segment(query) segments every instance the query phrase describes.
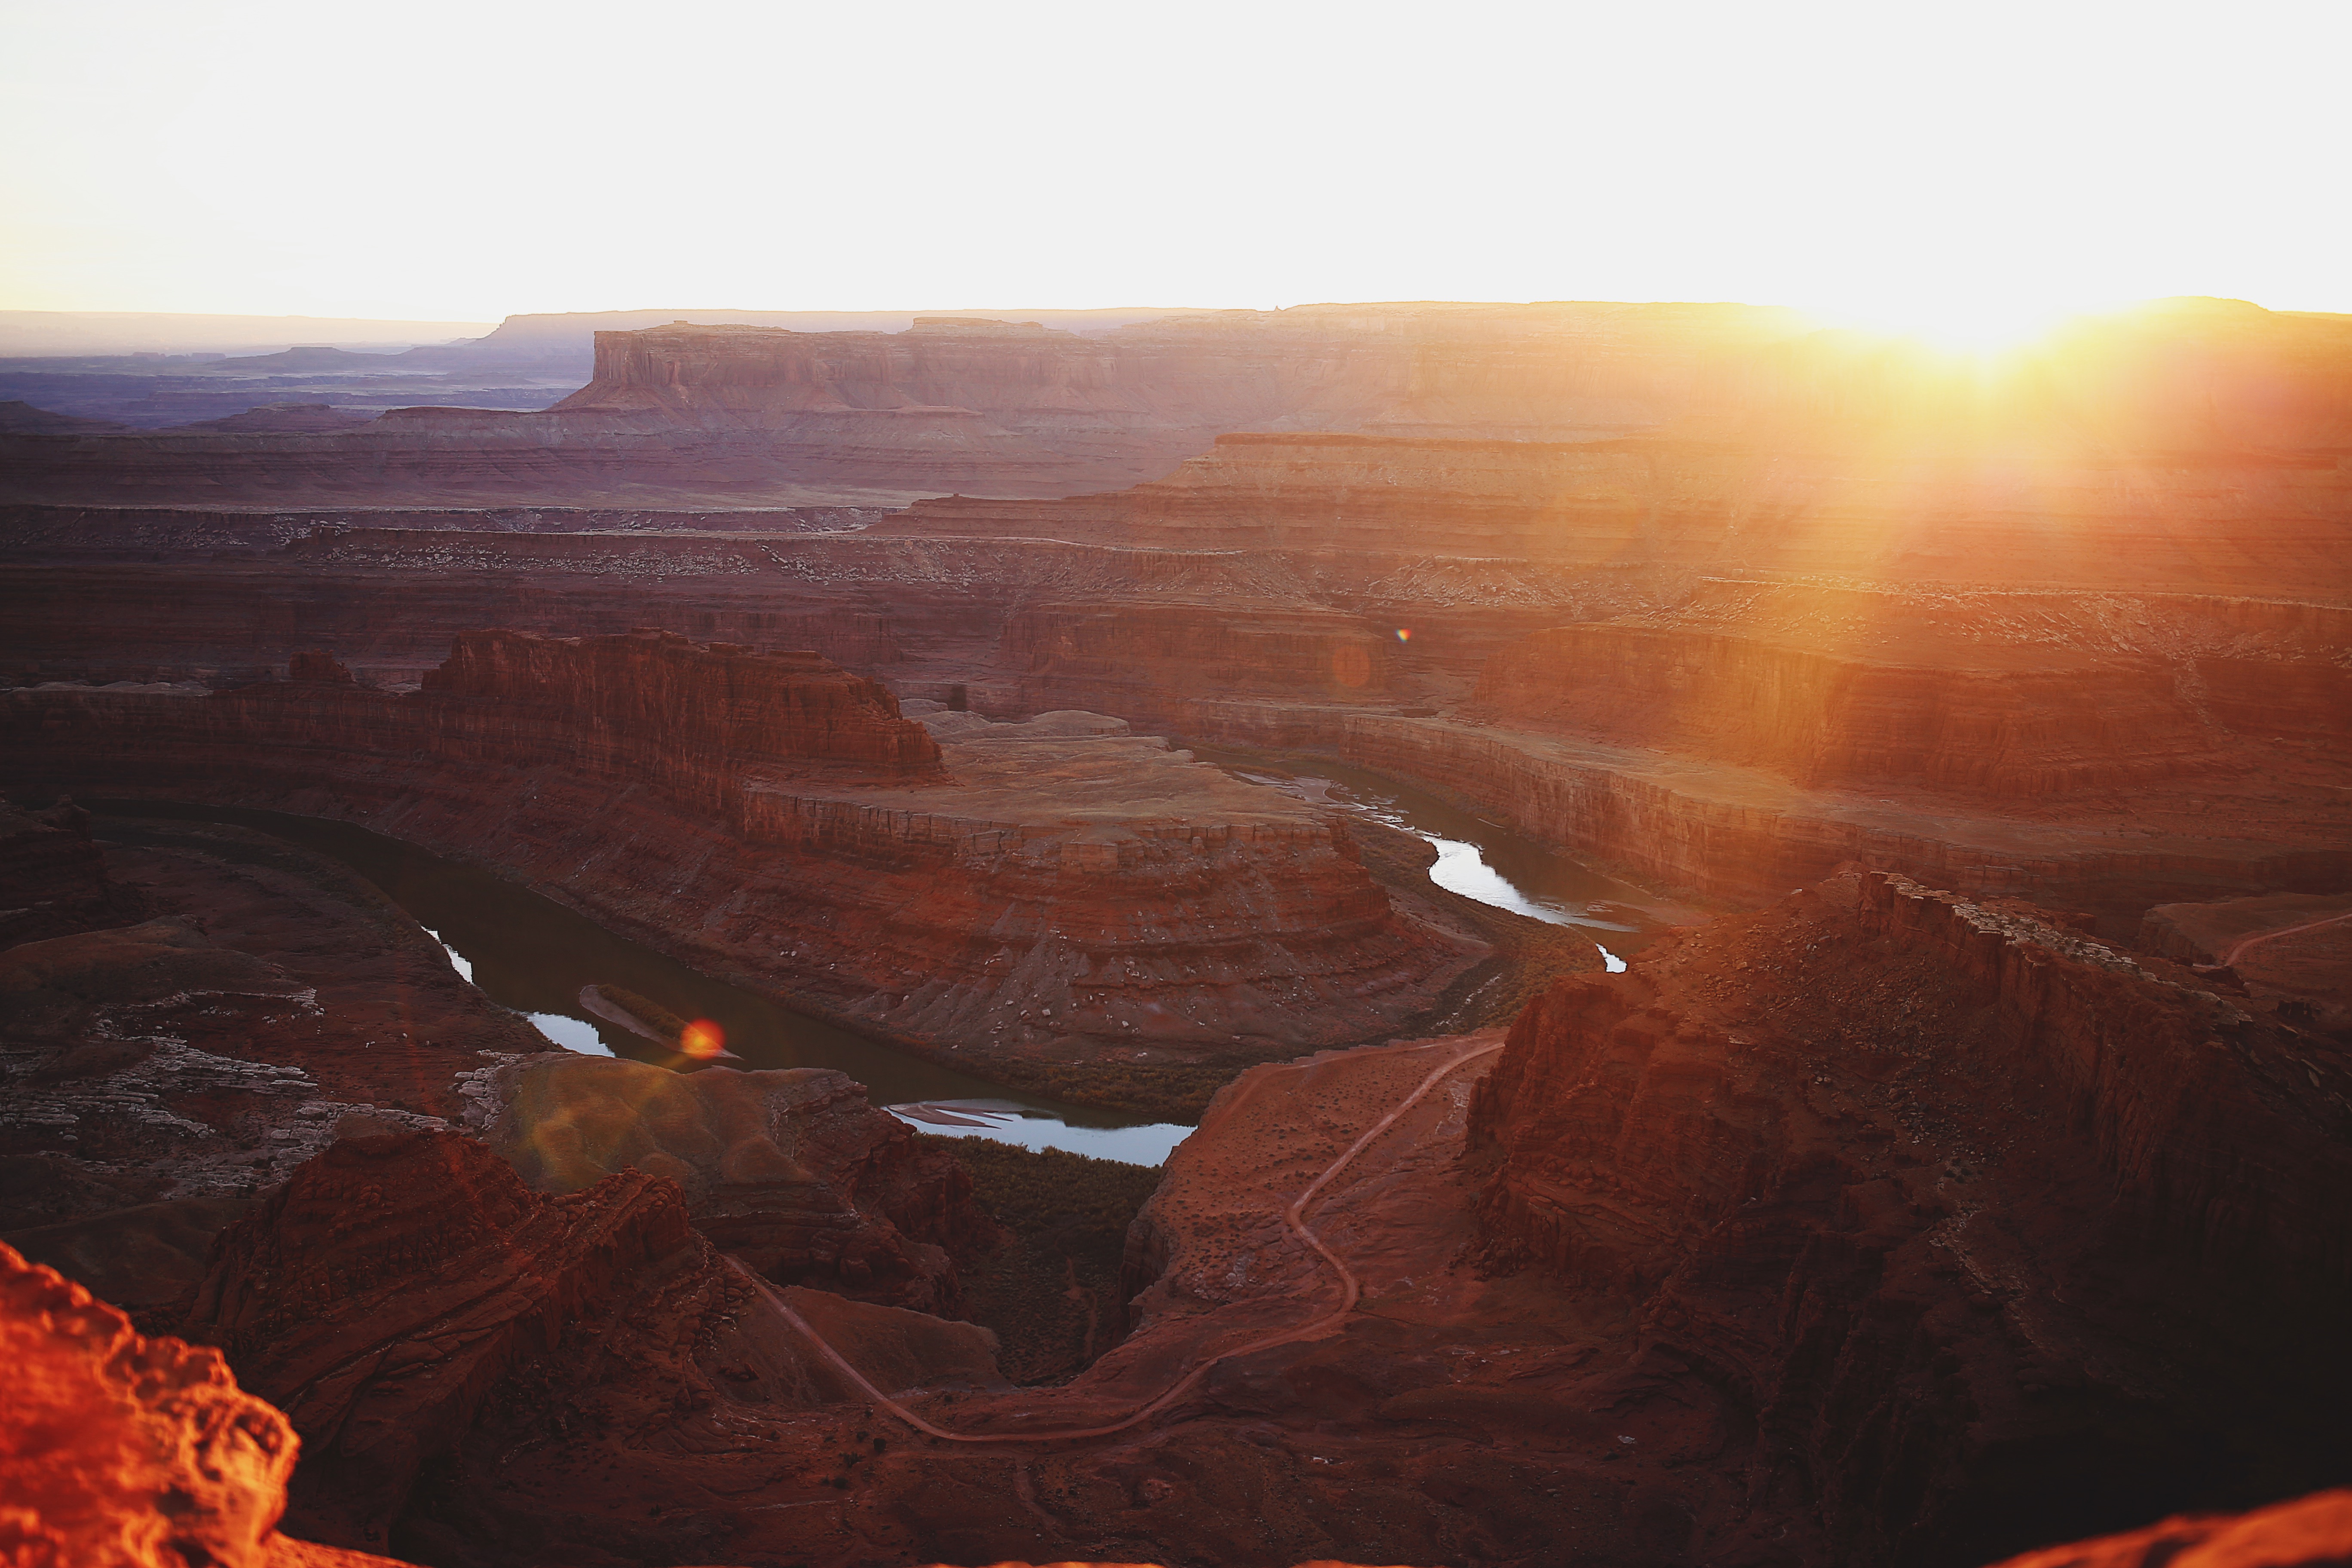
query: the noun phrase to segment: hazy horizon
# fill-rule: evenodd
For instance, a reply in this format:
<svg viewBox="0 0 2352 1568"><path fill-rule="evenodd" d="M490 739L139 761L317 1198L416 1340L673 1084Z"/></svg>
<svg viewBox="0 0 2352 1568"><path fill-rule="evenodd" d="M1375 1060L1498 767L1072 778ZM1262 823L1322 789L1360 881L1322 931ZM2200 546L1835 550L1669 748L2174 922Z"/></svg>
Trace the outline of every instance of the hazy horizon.
<svg viewBox="0 0 2352 1568"><path fill-rule="evenodd" d="M1471 9L1436 27L1411 15L1210 5L1171 13L1035 5L1006 13L919 5L886 14L704 4L669 12L650 33L640 11L589 5L562 14L425 2L401 24L264 0L199 13L147 0L68 9L6 0L5 124L20 150L7 172L0 308L477 321L621 308L613 300L747 299L790 302L729 309L880 311L913 300L1055 299L1066 310L1180 299L1194 309L1407 300L1670 300L1780 303L1854 324L2010 332L2073 310L2184 294L2246 299L2280 310L2352 311L2333 104L2352 16L2276 4L2238 7L2222 28L2203 7L2004 5L1947 12L1869 6Z"/></svg>

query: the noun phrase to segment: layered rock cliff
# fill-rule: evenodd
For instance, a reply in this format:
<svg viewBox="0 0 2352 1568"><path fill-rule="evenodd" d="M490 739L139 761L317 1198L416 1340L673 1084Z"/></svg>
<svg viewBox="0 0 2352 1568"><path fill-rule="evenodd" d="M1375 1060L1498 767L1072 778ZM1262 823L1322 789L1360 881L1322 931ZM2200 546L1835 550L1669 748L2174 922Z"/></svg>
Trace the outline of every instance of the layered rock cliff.
<svg viewBox="0 0 2352 1568"><path fill-rule="evenodd" d="M877 781L941 777L939 749L926 731L898 716L896 700L874 680L847 673L812 651L758 651L735 644L699 645L647 629L622 638L554 639L497 631L460 635L444 664L424 675L424 691L453 700L434 704L440 746L450 755L493 752L508 766L551 765L588 776L656 778L680 802L724 813L742 774L800 776L831 770Z"/></svg>
<svg viewBox="0 0 2352 1568"><path fill-rule="evenodd" d="M1875 872L1848 875L1651 952L1633 974L1565 984L1522 1016L1475 1106L1471 1141L1491 1169L1480 1206L1490 1260L1634 1304L1645 1356L1728 1395L1755 1431L1751 1493L1817 1498L1836 1561L1964 1563L2053 1534L2123 1522L2189 1501L2237 1507L2344 1462L2324 1416L2352 1369L2321 1328L2352 1296L2352 1255L2325 1219L2352 1184L2352 1084L2340 1047L2175 971L2159 972L2019 907L1979 904Z"/></svg>
<svg viewBox="0 0 2352 1568"><path fill-rule="evenodd" d="M455 1133L364 1135L338 1142L222 1237L187 1331L222 1347L245 1385L285 1410L307 1451L293 1481L287 1522L299 1535L367 1549L385 1544L423 1482L428 1496L463 1495L474 1481L462 1455L481 1429L581 1433L591 1446L619 1446L694 1423L694 1413L747 1404L802 1408L840 1397L845 1387L773 1318L742 1312L752 1289L693 1228L676 1184L630 1170L568 1195L537 1196L484 1145ZM618 1518L601 1509L604 1544L647 1556L678 1550L681 1521ZM448 1542L426 1526L421 1542L438 1559L454 1548L468 1562L494 1541Z"/></svg>
<svg viewBox="0 0 2352 1568"><path fill-rule="evenodd" d="M1979 647L1906 649L1913 662L1898 664L1689 629L1603 624L1548 629L1507 647L1486 663L1472 701L1477 713L1538 731L1678 752L1779 773L1803 788L1877 784L1921 787L1990 801L2056 797L2227 770L2226 744L2178 689L2176 672L2160 660L2095 659L2051 651Z"/></svg>
<svg viewBox="0 0 2352 1568"><path fill-rule="evenodd" d="M1793 444L1777 431L1732 431L1705 439L1663 433L1572 444L1253 431L1227 434L1166 476L1122 491L1044 502L929 498L877 526L889 535L1029 536L1161 548L1493 557L1622 571L1662 567L2030 586L2059 583L2254 593L2345 587L2339 553L2347 487L2328 449L2283 455L2261 444L2147 454L2047 437L1969 440L1842 426Z"/></svg>
<svg viewBox="0 0 2352 1568"><path fill-rule="evenodd" d="M1139 1075L1378 1035L1423 1012L1484 950L1398 910L1359 864L1345 828L1278 793L1241 784L1117 722L932 740L877 688L808 656L754 655L647 635L573 642L507 635L468 639L426 689L402 696L326 680L287 681L221 693L40 689L8 698L18 778L257 805L357 820L436 850L509 867L632 935L887 1037L995 1063L1121 1062ZM1101 1092L1077 1073L1062 1091Z"/></svg>
<svg viewBox="0 0 2352 1568"><path fill-rule="evenodd" d="M1601 304L1318 306L1168 317L1088 337L1023 321L920 318L898 333L677 324L600 334L591 384L546 414L401 408L354 430L331 434L150 433L0 436L9 500L182 500L226 492L271 504L428 496L488 504L695 498L754 505L939 494L1066 495L1151 479L1233 430L1321 430L1456 439L1579 441L1666 428L1782 451L1841 433L1975 443L2058 438L2085 449L2148 453L2266 449L2295 462L2338 448L2352 424L2343 387L2352 347L2341 318L2279 315L2233 301L2185 301L2088 322L1994 375L1885 342L1813 331L1790 312L1734 305Z"/></svg>

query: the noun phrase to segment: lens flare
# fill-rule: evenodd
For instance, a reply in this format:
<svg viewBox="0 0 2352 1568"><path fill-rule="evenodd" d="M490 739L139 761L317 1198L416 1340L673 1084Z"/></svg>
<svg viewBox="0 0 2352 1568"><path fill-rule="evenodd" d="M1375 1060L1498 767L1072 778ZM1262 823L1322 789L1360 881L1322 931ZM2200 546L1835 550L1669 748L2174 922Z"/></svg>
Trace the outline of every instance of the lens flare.
<svg viewBox="0 0 2352 1568"><path fill-rule="evenodd" d="M1395 632L1395 637L1401 643L1409 641L1412 635L1411 628L1399 627Z"/></svg>
<svg viewBox="0 0 2352 1568"><path fill-rule="evenodd" d="M679 1037L679 1048L687 1056L699 1059L709 1059L719 1055L725 1050L725 1036L720 1025L708 1019L697 1019L686 1024Z"/></svg>

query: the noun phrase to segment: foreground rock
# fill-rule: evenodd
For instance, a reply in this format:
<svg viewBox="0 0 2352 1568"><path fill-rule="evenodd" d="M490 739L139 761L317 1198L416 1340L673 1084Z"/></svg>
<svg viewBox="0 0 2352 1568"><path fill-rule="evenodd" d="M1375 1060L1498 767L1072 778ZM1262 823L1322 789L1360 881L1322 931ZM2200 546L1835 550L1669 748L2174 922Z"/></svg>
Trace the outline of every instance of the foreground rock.
<svg viewBox="0 0 2352 1568"><path fill-rule="evenodd" d="M342 817L442 853L502 865L593 912L607 927L816 1012L1067 1095L1147 1094L1168 1078L1179 1100L1236 1063L1390 1033L1424 1011L1486 949L1399 910L1362 869L1343 826L1277 792L1249 786L1113 723L1023 731L1013 749L986 735L953 734L945 749L877 686L807 654L762 654L648 632L616 638L551 639L508 633L470 634L418 693L394 696L327 675L211 695L44 689L10 694L5 717L18 769L130 794L194 796Z"/></svg>
<svg viewBox="0 0 2352 1568"><path fill-rule="evenodd" d="M262 1399L240 1391L214 1350L138 1337L117 1310L0 1246L0 1338L12 1374L12 1397L0 1419L0 1459L5 1459L5 1509L0 1509L0 1548L30 1568L399 1568L391 1559L291 1539L274 1531L300 1444L286 1417ZM2001 1568L2154 1568L2171 1562L2208 1568L2325 1568L2352 1556L2352 1493L2327 1492L2236 1517L2179 1517L2127 1534L2032 1552ZM677 1561L678 1543L645 1541L642 1523L635 1541L613 1531L567 1562L616 1563L608 1547L635 1549L639 1562ZM821 1319L827 1333L878 1366L874 1340L837 1312ZM436 1564L467 1561L478 1543L423 1542ZM351 1151L377 1175L397 1167L396 1152ZM1236 1563L1267 1562L1261 1547L1215 1558L1165 1559ZM486 1312L454 1353L480 1352ZM706 1542L725 1531L708 1516L686 1523ZM382 1411L387 1392L379 1382L360 1396ZM953 1362L955 1350L926 1344L932 1364ZM365 1243L335 1255L344 1264L367 1257ZM1311 1568L1346 1568L1321 1558ZM315 1249L299 1262L323 1262ZM446 1335L433 1348L451 1353Z"/></svg>
<svg viewBox="0 0 2352 1568"><path fill-rule="evenodd" d="M2028 1552L1998 1568L2160 1568L2171 1563L2185 1568L2315 1568L2352 1560L2352 1492L2333 1490L2236 1516L2191 1516L2170 1519L2144 1530Z"/></svg>
<svg viewBox="0 0 2352 1568"><path fill-rule="evenodd" d="M121 1312L0 1245L0 1352L9 1370L9 1394L0 1423L0 1550L11 1563L36 1568L363 1568L384 1560L295 1542L275 1532L299 1444L286 1417L260 1398L240 1391L215 1351L136 1334Z"/></svg>

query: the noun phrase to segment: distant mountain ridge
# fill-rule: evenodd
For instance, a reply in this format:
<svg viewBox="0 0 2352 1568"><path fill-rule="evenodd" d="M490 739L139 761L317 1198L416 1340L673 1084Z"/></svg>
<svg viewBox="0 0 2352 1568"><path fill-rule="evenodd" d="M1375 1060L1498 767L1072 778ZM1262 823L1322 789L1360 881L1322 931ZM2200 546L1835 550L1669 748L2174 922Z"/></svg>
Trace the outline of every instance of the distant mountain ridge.
<svg viewBox="0 0 2352 1568"><path fill-rule="evenodd" d="M0 310L0 358L209 353L270 353L306 344L388 351L481 336L493 329L489 322L131 311L68 311Z"/></svg>

